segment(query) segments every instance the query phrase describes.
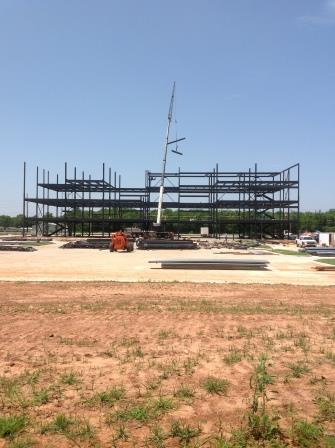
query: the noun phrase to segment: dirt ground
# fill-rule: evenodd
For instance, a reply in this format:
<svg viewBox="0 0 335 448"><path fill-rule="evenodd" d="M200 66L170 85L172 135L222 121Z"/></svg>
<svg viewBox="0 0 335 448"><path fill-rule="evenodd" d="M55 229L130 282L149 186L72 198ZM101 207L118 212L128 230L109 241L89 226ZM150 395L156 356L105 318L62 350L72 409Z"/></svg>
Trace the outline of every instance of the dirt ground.
<svg viewBox="0 0 335 448"><path fill-rule="evenodd" d="M312 285L335 285L335 272L317 272L311 268L316 265L313 257L293 256L269 253L258 255L248 254L242 255L231 252L222 254L220 249L210 250L206 249L177 251L161 250L137 251L130 253L111 253L107 250L81 249L60 249L59 246L65 242L57 242L50 245L40 246L36 252L0 252L0 281L99 281L152 282L175 281L183 282L248 283ZM269 263L268 269L264 270L237 271L227 270L162 270L159 265L147 263L151 260L172 259L186 258L235 259L266 259ZM291 249L296 250L294 244Z"/></svg>
<svg viewBox="0 0 335 448"><path fill-rule="evenodd" d="M257 398L257 402L265 401L268 414L277 416L282 430L278 444L257 446L334 446L318 439L310 445L303 445L297 427L299 421L313 422L331 441L335 431L335 348L335 287L308 286L171 283L61 282L46 283L28 282L1 282L0 287L0 436L1 432L1 415L22 419L17 429L0 437L0 447L70 447L74 446L129 447L205 447L256 446L224 444L238 428L242 435L251 408L262 363L261 359L266 359L266 393Z"/></svg>

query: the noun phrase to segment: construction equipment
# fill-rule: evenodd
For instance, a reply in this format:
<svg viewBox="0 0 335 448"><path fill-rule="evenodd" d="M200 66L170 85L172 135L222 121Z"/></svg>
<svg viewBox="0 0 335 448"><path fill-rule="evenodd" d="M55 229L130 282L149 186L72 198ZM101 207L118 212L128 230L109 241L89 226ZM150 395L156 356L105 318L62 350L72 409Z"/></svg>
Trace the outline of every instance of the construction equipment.
<svg viewBox="0 0 335 448"><path fill-rule="evenodd" d="M134 243L128 239L128 236L122 230L112 234L111 238L110 247L110 252L118 251L122 251L131 252L134 250Z"/></svg>
<svg viewBox="0 0 335 448"><path fill-rule="evenodd" d="M166 134L166 137L163 154L162 171L160 183L159 195L156 224L155 222L153 226L159 227L161 224L161 219L163 206L164 184L165 180L166 166L168 150L169 145L176 144L176 149L171 151L179 155L183 155L178 149L178 142L185 140L185 137L181 138L177 138L172 141L169 140L171 124L173 115L174 100L175 94L175 83L174 81L168 116L168 122Z"/></svg>

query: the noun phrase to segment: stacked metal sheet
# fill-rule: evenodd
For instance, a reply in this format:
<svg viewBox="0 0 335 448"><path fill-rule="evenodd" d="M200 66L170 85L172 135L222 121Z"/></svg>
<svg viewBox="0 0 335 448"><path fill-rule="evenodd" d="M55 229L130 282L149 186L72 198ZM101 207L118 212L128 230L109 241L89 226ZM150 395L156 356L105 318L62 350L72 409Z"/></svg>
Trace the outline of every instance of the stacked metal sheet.
<svg viewBox="0 0 335 448"><path fill-rule="evenodd" d="M305 252L311 255L323 257L335 257L335 247L311 247L309 248L305 248Z"/></svg>
<svg viewBox="0 0 335 448"><path fill-rule="evenodd" d="M267 260L258 260L250 259L246 260L226 259L170 259L166 260L153 260L148 263L160 263L162 269L179 269L218 270L218 269L225 270L262 270L266 269L269 263Z"/></svg>
<svg viewBox="0 0 335 448"><path fill-rule="evenodd" d="M176 250L181 249L194 249L198 248L198 244L190 240L172 240L166 239L168 240L160 239L139 239L137 242L137 248L146 250L155 249L169 249L167 250L174 249Z"/></svg>

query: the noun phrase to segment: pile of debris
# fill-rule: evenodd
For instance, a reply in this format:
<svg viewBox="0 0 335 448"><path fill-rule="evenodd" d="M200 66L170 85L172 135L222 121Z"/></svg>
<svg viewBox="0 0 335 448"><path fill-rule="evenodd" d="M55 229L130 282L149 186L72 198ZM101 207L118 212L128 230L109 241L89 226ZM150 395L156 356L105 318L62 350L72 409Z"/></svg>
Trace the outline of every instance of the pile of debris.
<svg viewBox="0 0 335 448"><path fill-rule="evenodd" d="M240 240L232 241L215 240L211 241L205 240L207 241L200 241L199 244L200 248L207 249L227 249L242 250L246 250L252 247L256 247L260 246L261 243L257 241L246 241L244 242Z"/></svg>
<svg viewBox="0 0 335 448"><path fill-rule="evenodd" d="M28 252L32 252L37 250L37 249L31 246L27 246L11 244L0 244L0 251L13 251Z"/></svg>
<svg viewBox="0 0 335 448"><path fill-rule="evenodd" d="M109 249L110 242L110 238L90 238L88 239L84 239L80 240L70 241L62 245L60 248L67 249L77 249L75 248L82 249Z"/></svg>
<svg viewBox="0 0 335 448"><path fill-rule="evenodd" d="M50 237L42 237L24 236L26 237L18 236L10 236L8 237L1 237L1 241L16 242L23 242L28 241L37 242L41 242L52 241L52 238Z"/></svg>

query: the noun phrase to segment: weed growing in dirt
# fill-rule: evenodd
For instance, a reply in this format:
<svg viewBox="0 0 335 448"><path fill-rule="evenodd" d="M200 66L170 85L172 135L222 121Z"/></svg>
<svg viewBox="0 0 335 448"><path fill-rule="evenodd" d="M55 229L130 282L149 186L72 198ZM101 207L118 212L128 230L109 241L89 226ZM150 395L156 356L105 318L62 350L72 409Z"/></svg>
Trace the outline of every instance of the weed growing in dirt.
<svg viewBox="0 0 335 448"><path fill-rule="evenodd" d="M188 399L192 399L195 395L194 389L187 385L182 385L174 392L174 396L177 398L188 400Z"/></svg>
<svg viewBox="0 0 335 448"><path fill-rule="evenodd" d="M170 433L171 437L178 438L180 443L184 446L188 446L192 439L198 437L201 433L201 428L200 426L194 427L192 427L186 423L183 422L179 420L173 422L170 429Z"/></svg>
<svg viewBox="0 0 335 448"><path fill-rule="evenodd" d="M49 401L49 393L48 389L42 389L38 391L36 391L34 392L32 400L32 404L36 406L40 406L48 403Z"/></svg>
<svg viewBox="0 0 335 448"><path fill-rule="evenodd" d="M12 441L7 445L8 447L9 448L31 448L37 445L36 441L34 440L30 437L25 437L23 438L18 438Z"/></svg>
<svg viewBox="0 0 335 448"><path fill-rule="evenodd" d="M133 420L144 423L150 419L150 411L148 407L144 405L139 404L139 405L132 406L127 408L115 411L115 413L107 417L106 423L110 425L117 421L129 421Z"/></svg>
<svg viewBox="0 0 335 448"><path fill-rule="evenodd" d="M10 416L5 417L0 417L0 437L4 438L8 437L12 437L19 433L26 426L27 422L27 420L25 416L21 415L12 415Z"/></svg>
<svg viewBox="0 0 335 448"><path fill-rule="evenodd" d="M174 408L174 406L173 401L169 398L164 397L160 396L159 398L155 400L152 404L152 409L153 407L154 412L159 413L163 413L168 411Z"/></svg>
<svg viewBox="0 0 335 448"><path fill-rule="evenodd" d="M223 378L220 378L212 376L209 376L204 380L202 385L205 390L210 394L226 395L228 390L229 383L227 379Z"/></svg>
<svg viewBox="0 0 335 448"><path fill-rule="evenodd" d="M177 376L181 375L181 370L179 366L178 367L178 362L174 359L170 360L172 361L168 361L159 365L158 367L162 372L160 376L161 379L167 379L173 376Z"/></svg>
<svg viewBox="0 0 335 448"><path fill-rule="evenodd" d="M151 430L150 436L148 438L148 443L152 445L157 448L164 448L165 446L164 441L168 436L168 435L164 433L163 429L159 425L155 425Z"/></svg>
<svg viewBox="0 0 335 448"><path fill-rule="evenodd" d="M315 402L317 405L319 409L318 414L318 420L322 422L328 421L330 422L335 421L335 394L324 390L322 390L317 396L315 400Z"/></svg>
<svg viewBox="0 0 335 448"><path fill-rule="evenodd" d="M79 382L78 377L76 373L71 371L72 372L66 372L62 374L60 378L60 382L65 385L75 385Z"/></svg>
<svg viewBox="0 0 335 448"><path fill-rule="evenodd" d="M292 437L294 442L300 447L310 448L318 447L323 435L323 428L318 425L314 423L311 423L305 420L299 420L294 422L292 430Z"/></svg>
<svg viewBox="0 0 335 448"><path fill-rule="evenodd" d="M228 365L232 365L241 361L242 361L243 357L242 352L234 347L229 347L229 351L227 355L225 355L223 359L226 364Z"/></svg>
<svg viewBox="0 0 335 448"><path fill-rule="evenodd" d="M114 405L116 401L118 401L124 398L125 396L125 390L123 387L113 386L112 388L107 390L98 392L91 397L85 400L84 403L90 406L99 405L104 406L108 406L110 407Z"/></svg>
<svg viewBox="0 0 335 448"><path fill-rule="evenodd" d="M42 426L41 431L42 434L50 433L54 433L59 434L64 436L74 443L77 447L78 445L75 439L84 440L90 440L94 439L95 435L94 430L88 421L75 418L69 417L63 414L59 414L48 424Z"/></svg>
<svg viewBox="0 0 335 448"><path fill-rule="evenodd" d="M295 363L291 363L287 366L290 368L292 377L295 378L299 378L303 376L305 374L310 372L310 370L306 362L304 361L299 361Z"/></svg>

